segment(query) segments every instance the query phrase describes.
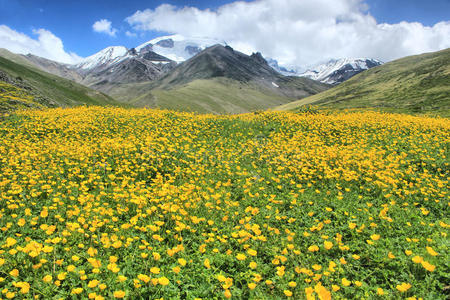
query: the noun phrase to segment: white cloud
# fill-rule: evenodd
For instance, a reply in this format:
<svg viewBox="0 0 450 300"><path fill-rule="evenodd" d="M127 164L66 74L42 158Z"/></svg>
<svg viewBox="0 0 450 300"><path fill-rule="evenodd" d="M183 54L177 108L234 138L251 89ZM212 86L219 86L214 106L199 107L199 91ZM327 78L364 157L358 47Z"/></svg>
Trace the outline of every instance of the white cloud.
<svg viewBox="0 0 450 300"><path fill-rule="evenodd" d="M129 31L126 31L125 34L127 37L133 38L137 36L137 34Z"/></svg>
<svg viewBox="0 0 450 300"><path fill-rule="evenodd" d="M36 40L23 33L18 32L5 25L0 25L0 47L5 48L10 51L15 53L24 54L30 53L39 56L56 61L64 63L75 63L80 61L81 57L71 52L69 53L65 51L61 39L48 30L42 29L33 30L33 33L38 36Z"/></svg>
<svg viewBox="0 0 450 300"><path fill-rule="evenodd" d="M111 27L112 23L108 20L106 19L102 19L100 20L95 22L92 27L94 31L100 33L104 33L110 36L115 37L117 32L117 29Z"/></svg>
<svg viewBox="0 0 450 300"><path fill-rule="evenodd" d="M281 64L307 66L333 58L348 57L369 57L388 61L405 56L430 51L434 51L450 47L450 21L442 22L430 27L417 23L379 24L368 12L368 5L362 0L258 0L251 2L235 2L219 7L216 11L198 9L194 7L177 8L166 3L155 8L136 12L125 20L137 30L154 30L192 36L209 37L227 41L232 47L244 52L260 51L265 56L277 59Z"/></svg>

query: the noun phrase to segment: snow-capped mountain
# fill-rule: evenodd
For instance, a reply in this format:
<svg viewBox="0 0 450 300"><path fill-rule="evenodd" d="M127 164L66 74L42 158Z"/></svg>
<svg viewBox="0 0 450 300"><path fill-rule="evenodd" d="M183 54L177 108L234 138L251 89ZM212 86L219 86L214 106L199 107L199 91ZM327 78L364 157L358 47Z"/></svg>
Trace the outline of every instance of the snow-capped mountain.
<svg viewBox="0 0 450 300"><path fill-rule="evenodd" d="M331 60L326 63L317 65L309 68L305 71L304 68L292 66L280 66L276 60L268 58L267 60L270 66L283 75L288 76L296 76L305 77L325 83L330 84L338 84L343 82L355 75L363 71L382 64L379 60L367 58L348 58Z"/></svg>
<svg viewBox="0 0 450 300"><path fill-rule="evenodd" d="M217 44L226 45L226 43L215 39L191 37L187 38L181 35L172 35L159 37L142 44L135 48L129 49L123 46L114 46L108 47L84 59L79 63L72 66L73 68L84 72L88 72L99 68L104 69L119 63L125 60L145 55L147 60L152 60L153 63L168 63L173 61L177 63L183 62L197 54L206 48Z"/></svg>
<svg viewBox="0 0 450 300"><path fill-rule="evenodd" d="M327 63L316 66L299 75L303 77L307 77L311 79L320 81L324 83L333 84L338 84L343 82L347 80L357 74L365 70L381 65L383 63L380 61L375 59L363 58L345 58L343 59L331 60Z"/></svg>
<svg viewBox="0 0 450 300"><path fill-rule="evenodd" d="M110 46L84 59L79 63L73 66L74 68L87 70L103 65L117 63L126 58L128 53L128 49L123 46Z"/></svg>
<svg viewBox="0 0 450 300"><path fill-rule="evenodd" d="M138 46L136 50L138 53L144 50L150 50L158 54L166 57L178 63L182 62L190 58L199 53L206 48L218 44L225 45L227 44L223 41L208 38L190 37L189 38L178 34L176 35L164 36L156 38Z"/></svg>
<svg viewBox="0 0 450 300"><path fill-rule="evenodd" d="M266 60L269 65L270 66L279 73L286 76L297 76L302 73L300 72L294 68L289 67L285 66L280 66L277 60L270 58L266 58Z"/></svg>
<svg viewBox="0 0 450 300"><path fill-rule="evenodd" d="M78 81L87 86L92 87L103 92L108 92L114 85L119 84L135 83L155 80L163 74L176 66L175 62L146 48L141 50L139 53L134 48L128 49L122 46L113 46L104 49L93 55L86 58L79 63L70 67L74 71L82 77Z"/></svg>

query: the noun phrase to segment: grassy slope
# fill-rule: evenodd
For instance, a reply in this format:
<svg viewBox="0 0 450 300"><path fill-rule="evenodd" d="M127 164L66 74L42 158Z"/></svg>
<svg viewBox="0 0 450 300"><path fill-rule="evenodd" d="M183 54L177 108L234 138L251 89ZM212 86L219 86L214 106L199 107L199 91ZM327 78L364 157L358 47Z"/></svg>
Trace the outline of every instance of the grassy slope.
<svg viewBox="0 0 450 300"><path fill-rule="evenodd" d="M13 53L4 48L0 48L0 57L2 57L9 60L14 62L28 67L36 68L38 67L28 60L23 56L22 55Z"/></svg>
<svg viewBox="0 0 450 300"><path fill-rule="evenodd" d="M369 70L361 73L334 88L313 96L278 107L277 110L294 110L304 105L316 105L323 107L342 109L353 108L376 108L384 110L414 113L431 112L438 112L444 115L449 115L450 107L450 48L442 51L403 58Z"/></svg>
<svg viewBox="0 0 450 300"><path fill-rule="evenodd" d="M262 110L282 104L293 100L287 97L281 96L267 90L263 90L253 85L241 83L234 80L223 78L215 78L206 80L195 80L187 84L175 87L171 89L155 89L133 100L131 104L139 106L145 106L156 107L181 111L189 111L205 113L240 113L258 110Z"/></svg>
<svg viewBox="0 0 450 300"><path fill-rule="evenodd" d="M0 57L0 70L8 74L11 78L21 82L26 86L31 88L33 94L39 96L36 98L44 98L53 102L53 106L64 106L62 107L81 105L85 104L90 105L118 105L119 103L111 97L97 91L95 91L66 79L53 75L21 63L17 63L3 57ZM42 103L46 106L50 106L45 103Z"/></svg>

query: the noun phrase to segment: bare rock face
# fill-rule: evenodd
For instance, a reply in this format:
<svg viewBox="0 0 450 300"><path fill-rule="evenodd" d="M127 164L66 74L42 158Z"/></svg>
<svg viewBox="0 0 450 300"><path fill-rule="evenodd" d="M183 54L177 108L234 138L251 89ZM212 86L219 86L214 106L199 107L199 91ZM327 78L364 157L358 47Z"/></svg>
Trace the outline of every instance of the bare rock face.
<svg viewBox="0 0 450 300"><path fill-rule="evenodd" d="M153 51L153 45L151 44L149 44L144 47L140 49L139 53L144 53L148 51Z"/></svg>
<svg viewBox="0 0 450 300"><path fill-rule="evenodd" d="M163 39L165 40L158 41L156 44L162 47L167 48L173 48L174 46L174 41L171 39Z"/></svg>
<svg viewBox="0 0 450 300"><path fill-rule="evenodd" d="M189 53L189 54L193 56L201 52L201 49L197 46L191 46L189 45L185 47L185 51Z"/></svg>

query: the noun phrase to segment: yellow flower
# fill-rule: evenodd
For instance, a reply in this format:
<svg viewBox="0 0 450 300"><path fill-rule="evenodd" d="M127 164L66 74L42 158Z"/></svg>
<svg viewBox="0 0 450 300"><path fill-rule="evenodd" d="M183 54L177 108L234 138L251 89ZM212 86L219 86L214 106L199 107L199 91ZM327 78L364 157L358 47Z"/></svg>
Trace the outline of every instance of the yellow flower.
<svg viewBox="0 0 450 300"><path fill-rule="evenodd" d="M181 258L180 259L179 257L178 262L181 266L185 266L187 262L186 261L185 259Z"/></svg>
<svg viewBox="0 0 450 300"><path fill-rule="evenodd" d="M67 270L68 272L72 272L77 268L73 265L70 265L68 267L67 265Z"/></svg>
<svg viewBox="0 0 450 300"><path fill-rule="evenodd" d="M293 281L291 281L288 283L289 287L296 287L297 285L297 283Z"/></svg>
<svg viewBox="0 0 450 300"><path fill-rule="evenodd" d="M236 256L236 258L240 261L241 261L246 259L246 255L241 253L238 253Z"/></svg>
<svg viewBox="0 0 450 300"><path fill-rule="evenodd" d="M384 295L385 294L382 288L377 288L377 295Z"/></svg>
<svg viewBox="0 0 450 300"><path fill-rule="evenodd" d="M123 298L125 295L126 294L125 291L119 290L118 291L114 291L113 296L116 298Z"/></svg>
<svg viewBox="0 0 450 300"><path fill-rule="evenodd" d="M26 224L26 220L22 218L21 217L17 223L20 227L22 227Z"/></svg>
<svg viewBox="0 0 450 300"><path fill-rule="evenodd" d="M312 252L316 252L319 251L319 247L317 245L313 245L309 247L308 250L308 251Z"/></svg>
<svg viewBox="0 0 450 300"><path fill-rule="evenodd" d="M256 288L256 284L252 282L253 283L248 283L248 287L251 291L252 290Z"/></svg>
<svg viewBox="0 0 450 300"><path fill-rule="evenodd" d="M97 286L99 283L99 281L95 279L90 281L89 280L88 286L89 288L93 288Z"/></svg>
<svg viewBox="0 0 450 300"><path fill-rule="evenodd" d="M136 277L140 280L146 283L148 283L151 279L148 275L142 274L140 274Z"/></svg>
<svg viewBox="0 0 450 300"><path fill-rule="evenodd" d="M437 256L439 254L435 251L434 251L432 247L427 246L426 249L429 254L433 256Z"/></svg>
<svg viewBox="0 0 450 300"><path fill-rule="evenodd" d="M19 276L19 272L18 269L14 269L8 273L13 277L17 277Z"/></svg>
<svg viewBox="0 0 450 300"><path fill-rule="evenodd" d="M10 247L16 244L17 242L14 238L8 237L6 240L6 245L4 246L9 247Z"/></svg>
<svg viewBox="0 0 450 300"><path fill-rule="evenodd" d="M122 246L122 242L119 240L115 241L112 245L112 247L116 248L116 249L121 247Z"/></svg>
<svg viewBox="0 0 450 300"><path fill-rule="evenodd" d="M422 266L427 270L427 271L432 272L435 270L435 266L426 261L421 261Z"/></svg>
<svg viewBox="0 0 450 300"><path fill-rule="evenodd" d="M159 279L158 277L158 283L161 285L165 286L169 284L170 282L168 278L164 277L160 277Z"/></svg>
<svg viewBox="0 0 450 300"><path fill-rule="evenodd" d="M401 292L405 292L409 289L411 288L411 284L407 283L403 283L401 284L396 286L396 289Z"/></svg>
<svg viewBox="0 0 450 300"><path fill-rule="evenodd" d="M224 292L225 299L226 298L228 299L231 298L232 294L231 294L230 290L226 289Z"/></svg>
<svg viewBox="0 0 450 300"><path fill-rule="evenodd" d="M62 272L57 275L57 279L60 280L60 281L65 279L67 275L67 274L66 272Z"/></svg>
<svg viewBox="0 0 450 300"><path fill-rule="evenodd" d="M347 278L342 278L342 284L345 286L349 286L351 283L352 282L346 279Z"/></svg>
<svg viewBox="0 0 450 300"><path fill-rule="evenodd" d="M372 234L371 237L372 240L376 241L380 239L380 235L378 234Z"/></svg>
<svg viewBox="0 0 450 300"><path fill-rule="evenodd" d="M333 243L329 241L324 241L324 247L326 250L330 250L333 246Z"/></svg>
<svg viewBox="0 0 450 300"><path fill-rule="evenodd" d="M204 261L204 263L203 263L206 268L209 269L211 268L209 259L207 257Z"/></svg>
<svg viewBox="0 0 450 300"><path fill-rule="evenodd" d="M43 281L47 283L51 282L53 278L52 277L51 275L47 275L43 277Z"/></svg>
<svg viewBox="0 0 450 300"><path fill-rule="evenodd" d="M83 290L83 288L74 288L73 290L72 288L71 294L81 294Z"/></svg>
<svg viewBox="0 0 450 300"><path fill-rule="evenodd" d="M249 263L249 268L253 269L257 268L257 263L253 261Z"/></svg>
<svg viewBox="0 0 450 300"><path fill-rule="evenodd" d="M175 273L179 273L181 270L182 269L178 266L176 266L172 268L172 271Z"/></svg>
<svg viewBox="0 0 450 300"><path fill-rule="evenodd" d="M284 290L284 294L288 297L291 297L293 293L292 292L288 290Z"/></svg>
<svg viewBox="0 0 450 300"><path fill-rule="evenodd" d="M247 251L248 254L252 256L256 256L257 255L257 251L249 248Z"/></svg>
<svg viewBox="0 0 450 300"><path fill-rule="evenodd" d="M423 260L423 258L419 256L415 256L411 258L413 259L412 260L413 262L418 264L422 262Z"/></svg>
<svg viewBox="0 0 450 300"><path fill-rule="evenodd" d="M160 272L160 268L156 267L152 267L150 270L151 273L155 274L159 274Z"/></svg>

